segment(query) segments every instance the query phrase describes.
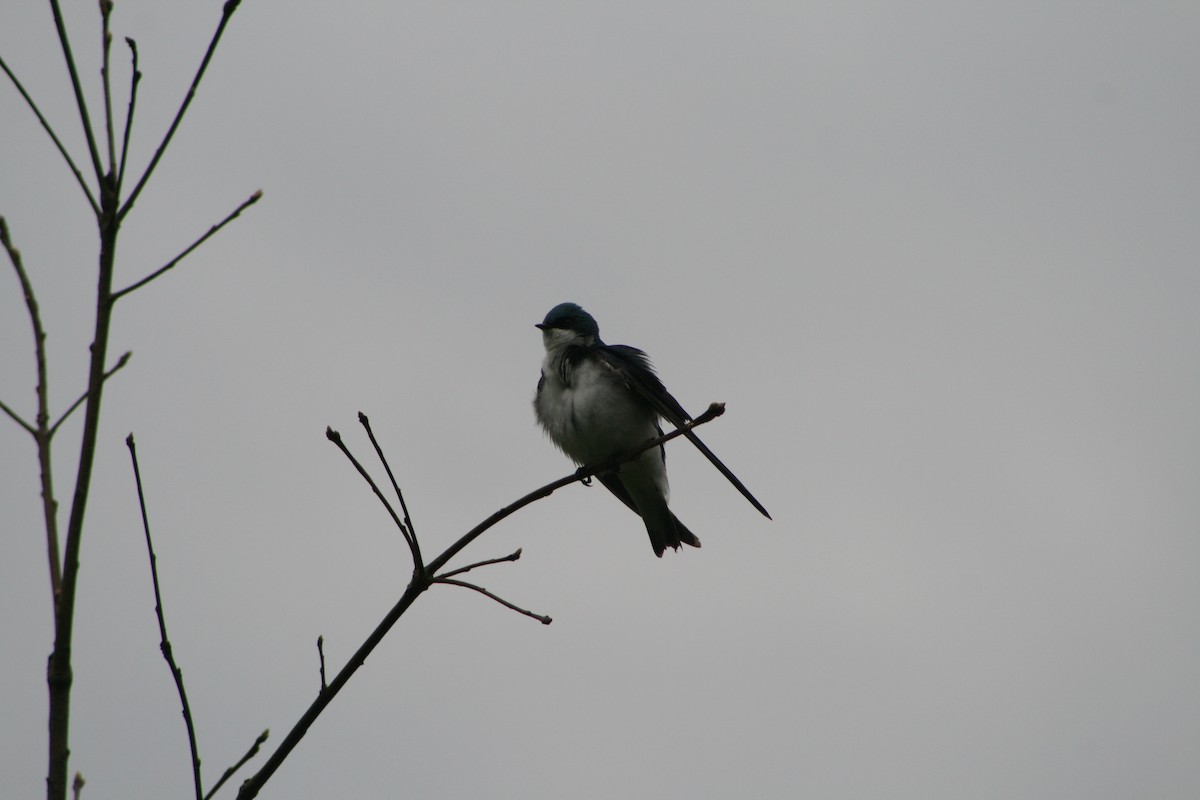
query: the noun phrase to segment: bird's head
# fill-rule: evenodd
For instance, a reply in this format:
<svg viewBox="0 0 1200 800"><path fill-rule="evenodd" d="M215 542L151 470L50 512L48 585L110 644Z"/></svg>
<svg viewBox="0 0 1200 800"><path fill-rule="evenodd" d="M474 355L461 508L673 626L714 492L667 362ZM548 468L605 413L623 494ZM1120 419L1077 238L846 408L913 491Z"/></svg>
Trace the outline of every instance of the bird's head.
<svg viewBox="0 0 1200 800"><path fill-rule="evenodd" d="M575 303L566 302L556 306L549 311L543 321L534 325L542 331L543 341L547 350L574 345L590 346L600 341L598 325L591 315Z"/></svg>

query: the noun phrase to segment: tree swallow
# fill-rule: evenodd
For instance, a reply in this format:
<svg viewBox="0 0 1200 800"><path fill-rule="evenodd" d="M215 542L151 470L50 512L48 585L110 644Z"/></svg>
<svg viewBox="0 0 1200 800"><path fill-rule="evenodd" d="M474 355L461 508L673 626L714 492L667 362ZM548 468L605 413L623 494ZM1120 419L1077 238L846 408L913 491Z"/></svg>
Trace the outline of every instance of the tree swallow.
<svg viewBox="0 0 1200 800"><path fill-rule="evenodd" d="M645 351L624 345L607 345L600 339L598 325L592 316L575 303L561 303L549 311L542 323L534 325L542 331L545 355L533 405L537 419L553 442L578 465L595 464L662 435L660 416L679 428L692 418L660 382ZM660 557L668 546L677 549L682 543L699 548L702 543L668 508L669 487L665 466L665 447L660 445L612 471L596 475L605 487L643 519L655 554ZM691 430L684 434L764 516L770 517L765 508Z"/></svg>

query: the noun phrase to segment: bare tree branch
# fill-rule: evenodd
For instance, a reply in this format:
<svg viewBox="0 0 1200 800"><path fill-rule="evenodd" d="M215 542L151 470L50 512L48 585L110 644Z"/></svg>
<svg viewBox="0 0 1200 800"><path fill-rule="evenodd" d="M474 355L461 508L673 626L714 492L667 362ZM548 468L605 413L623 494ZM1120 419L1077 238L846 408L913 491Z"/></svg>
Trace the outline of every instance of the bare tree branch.
<svg viewBox="0 0 1200 800"><path fill-rule="evenodd" d="M151 571L151 575L156 603L155 609L161 636L160 648L175 682L182 706L182 713L186 726L191 756L196 800L203 800L199 753L192 716L185 689L181 670L176 664L166 630L156 563L156 557L153 547L134 437L131 432L126 439L133 466Z"/></svg>
<svg viewBox="0 0 1200 800"><path fill-rule="evenodd" d="M414 564L423 566L417 535L409 514L402 492L384 455L373 433L367 416L363 412L358 412L358 419L366 431L371 442L391 482L400 504L404 517L404 523L401 527L401 531L409 545Z"/></svg>
<svg viewBox="0 0 1200 800"><path fill-rule="evenodd" d="M319 659L319 672L320 676L321 690L324 691L327 687L325 663L325 658L323 648L323 636L319 635L317 639L317 647Z"/></svg>
<svg viewBox="0 0 1200 800"><path fill-rule="evenodd" d="M99 206L94 195L85 180L80 170L35 102L0 55L0 68L4 71L33 112L68 165L78 182L94 213L98 216L100 212Z"/></svg>
<svg viewBox="0 0 1200 800"><path fill-rule="evenodd" d="M204 797L204 800L210 800L223 785L246 763L258 753L262 745L267 739L269 735L269 729L263 731L255 741L249 750L235 764L228 768L222 776Z"/></svg>
<svg viewBox="0 0 1200 800"><path fill-rule="evenodd" d="M47 435L52 438L57 430L76 409L89 397L86 391L69 407L49 429ZM106 381L114 374L125 366L128 362L132 354L130 350L122 355L118 361L112 368L105 372L102 378L102 383Z"/></svg>
<svg viewBox="0 0 1200 800"><path fill-rule="evenodd" d="M122 220L130 211L165 152L194 97L198 87L226 27L230 19L242 0L227 0L223 5L221 18L190 86L169 128L142 176L120 209L117 215L118 220ZM52 0L56 7L58 0Z"/></svg>
<svg viewBox="0 0 1200 800"><path fill-rule="evenodd" d="M0 243L6 251L21 285L32 327L35 347L37 408L35 426L31 426L5 405L0 406L34 437L38 456L44 521L47 539L47 551L53 597L58 597L62 583L57 522L57 502L54 495L51 449L52 430L47 428L49 418L48 379L47 360L45 344L46 336L41 320L39 306L30 280L24 266L20 252L13 244L4 218L0 216Z"/></svg>
<svg viewBox="0 0 1200 800"><path fill-rule="evenodd" d="M552 623L552 617L540 615L517 606L482 587L468 582L450 578L439 577L432 579L434 583L450 585L471 589L484 595L506 607L537 620L546 626Z"/></svg>
<svg viewBox="0 0 1200 800"><path fill-rule="evenodd" d="M58 35L68 70L87 144L97 180L103 184L104 174L84 95L75 64L69 39L58 0L50 0L51 7Z"/></svg>
<svg viewBox="0 0 1200 800"><path fill-rule="evenodd" d="M124 296L142 287L167 272L230 222L237 218L244 210L258 201L262 196L262 191L258 190L220 222L213 226L178 255L166 264L140 280L116 292L111 296L114 302Z"/></svg>
<svg viewBox="0 0 1200 800"><path fill-rule="evenodd" d="M440 574L439 578L444 579L457 575L463 574L477 568L494 564L515 561L519 559L523 550L519 547L516 551L504 557L494 558L478 562Z"/></svg>
<svg viewBox="0 0 1200 800"><path fill-rule="evenodd" d="M112 37L110 26L110 21L113 8L113 0L99 0L99 5L102 21L102 65L101 70L105 116L106 140L109 163L108 170L109 174L115 176L117 171L115 141L112 107L112 99L110 75L110 56Z"/></svg>
<svg viewBox="0 0 1200 800"><path fill-rule="evenodd" d="M142 78L142 74L138 67L138 54L136 41L126 36L125 40L131 52L131 84L126 119L124 127L122 150L119 163L117 182L118 195L123 184L134 115L138 87Z"/></svg>
<svg viewBox="0 0 1200 800"><path fill-rule="evenodd" d="M335 443L369 485L372 490L388 512L408 543L414 559L414 573L424 573L424 564L416 560L419 554L410 533L390 503L385 497L375 481L345 445L339 432L327 427L326 436L329 440Z"/></svg>
<svg viewBox="0 0 1200 800"><path fill-rule="evenodd" d="M708 422L724 413L724 404L714 403L701 415L680 428L599 464L582 467L573 473L536 490L497 512L471 530L435 559L426 570L416 571L401 597L324 690L320 692L261 768L241 785L236 800L253 800L303 738L308 730L415 600L435 582L443 582L483 591L480 587L440 576L434 572L486 530L521 508L549 495L559 488L587 478L597 473L617 468L622 463L635 459L643 452L680 436L686 431ZM347 449L336 431L327 427L327 437L337 445L366 479L397 523L401 524L375 483ZM538 619L543 618L512 605L484 591L489 596L520 612ZM486 562L478 562L468 568L481 566Z"/></svg>
<svg viewBox="0 0 1200 800"><path fill-rule="evenodd" d="M33 436L37 437L37 431L33 426L28 423L16 412L0 399L0 410L4 411L9 417L21 427Z"/></svg>

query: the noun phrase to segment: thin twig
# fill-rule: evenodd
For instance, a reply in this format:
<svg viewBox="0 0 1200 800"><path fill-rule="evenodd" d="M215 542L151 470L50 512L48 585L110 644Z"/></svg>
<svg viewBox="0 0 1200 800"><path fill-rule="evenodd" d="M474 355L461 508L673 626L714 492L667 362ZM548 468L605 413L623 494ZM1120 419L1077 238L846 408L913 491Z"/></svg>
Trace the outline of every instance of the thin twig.
<svg viewBox="0 0 1200 800"><path fill-rule="evenodd" d="M235 764L228 768L222 776L204 797L204 800L210 800L223 785L246 763L258 753L262 745L269 736L269 729L262 732L257 738L251 747Z"/></svg>
<svg viewBox="0 0 1200 800"><path fill-rule="evenodd" d="M405 534L405 539L412 545L403 523L390 503L385 497L375 481L344 444L340 433L327 426L326 436L329 440L335 443L369 485L377 497L384 506L395 523ZM423 570L423 564L417 563L413 567L417 572ZM414 558L416 552L414 547Z"/></svg>
<svg viewBox="0 0 1200 800"><path fill-rule="evenodd" d="M123 134L123 142L118 171L117 186L118 195L123 183L133 122L138 86L143 75L138 68L138 54L136 41L127 36L125 40L131 52L131 68L132 74L127 114Z"/></svg>
<svg viewBox="0 0 1200 800"><path fill-rule="evenodd" d="M142 176L118 212L118 219L122 220L128 214L166 150L194 97L200 82L214 53L229 20L240 4L241 0L227 0L223 6L221 18L190 86L176 114L163 139ZM56 4L57 0L51 0Z"/></svg>
<svg viewBox="0 0 1200 800"><path fill-rule="evenodd" d="M317 641L317 647L319 658L319 666L321 689L323 692L327 687L325 665L325 659L323 649L323 635L319 635Z"/></svg>
<svg viewBox="0 0 1200 800"><path fill-rule="evenodd" d="M75 176L94 213L99 217L100 211L99 204L78 167L53 129L32 98L0 55L0 67L7 75L31 109Z"/></svg>
<svg viewBox="0 0 1200 800"><path fill-rule="evenodd" d="M97 180L103 183L104 173L81 84L75 64L64 20L58 0L50 0L51 8L60 42L66 62L80 117Z"/></svg>
<svg viewBox="0 0 1200 800"><path fill-rule="evenodd" d="M244 210L258 201L262 196L262 191L258 190L220 222L212 227L178 255L166 264L140 280L116 292L112 296L113 302L149 283L171 269L187 256L230 222L237 218Z"/></svg>
<svg viewBox="0 0 1200 800"><path fill-rule="evenodd" d="M84 392L59 418L49 429L47 433L48 437L53 437L57 430L66 420L88 397L88 393ZM106 381L114 374L125 366L128 362L132 354L130 350L122 355L118 361L112 368L105 372L101 380L102 383Z"/></svg>
<svg viewBox="0 0 1200 800"><path fill-rule="evenodd" d="M433 578L433 582L471 589L484 595L506 607L537 620L546 626L552 623L552 617L540 615L517 606L480 586L464 581L442 577Z"/></svg>
<svg viewBox="0 0 1200 800"><path fill-rule="evenodd" d="M24 420L18 413L0 399L0 410L4 411L9 417L21 427L33 436L37 437L37 432L35 428Z"/></svg>
<svg viewBox="0 0 1200 800"><path fill-rule="evenodd" d="M86 782L81 773L77 772L74 779L72 789L73 787L73 794L74 800L80 800L82 789Z"/></svg>
<svg viewBox="0 0 1200 800"><path fill-rule="evenodd" d="M503 557L489 559L478 562L443 573L437 577L444 579L457 575L463 574L477 568L498 563L511 562L518 560L522 553L522 549L518 548L515 552Z"/></svg>
<svg viewBox="0 0 1200 800"><path fill-rule="evenodd" d="M17 275L25 300L33 331L34 340L37 382L36 386L37 408L34 426L30 426L5 404L0 406L34 437L38 454L43 510L47 539L47 549L53 596L57 598L62 582L57 517L57 502L54 495L51 449L53 430L48 428L49 412L47 355L45 346L46 336L32 283L24 267L20 251L13 245L5 219L0 216L0 243L6 251Z"/></svg>
<svg viewBox="0 0 1200 800"><path fill-rule="evenodd" d="M110 56L112 37L110 26L110 20L113 8L113 0L100 0L99 4L102 21L102 78L107 146L109 162L109 173L115 175L117 169L111 93L110 68Z"/></svg>
<svg viewBox="0 0 1200 800"><path fill-rule="evenodd" d="M415 567L423 568L423 563L417 538L402 492L395 478L388 462L374 435L367 417L364 413L358 412L359 423L364 427L377 454L384 467L399 501L404 518L404 524L400 528L409 546Z"/></svg>
<svg viewBox="0 0 1200 800"><path fill-rule="evenodd" d="M166 629L156 564L156 558L153 547L133 434L129 433L126 441L132 461L149 558L156 605L155 609L161 636L160 649L169 667L177 688L182 707L182 712L186 725L191 755L196 800L203 800L203 796L198 748L191 712L183 682L182 672L175 662Z"/></svg>

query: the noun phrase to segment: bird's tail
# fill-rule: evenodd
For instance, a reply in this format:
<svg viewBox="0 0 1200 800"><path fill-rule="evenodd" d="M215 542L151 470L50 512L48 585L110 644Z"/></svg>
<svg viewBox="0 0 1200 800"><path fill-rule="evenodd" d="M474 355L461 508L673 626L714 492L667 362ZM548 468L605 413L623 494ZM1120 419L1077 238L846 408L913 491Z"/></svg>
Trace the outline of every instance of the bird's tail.
<svg viewBox="0 0 1200 800"><path fill-rule="evenodd" d="M668 546L677 549L683 544L699 548L701 544L699 538L688 529L673 513L668 511L666 517L654 520L644 518L650 540L656 556L661 557Z"/></svg>

